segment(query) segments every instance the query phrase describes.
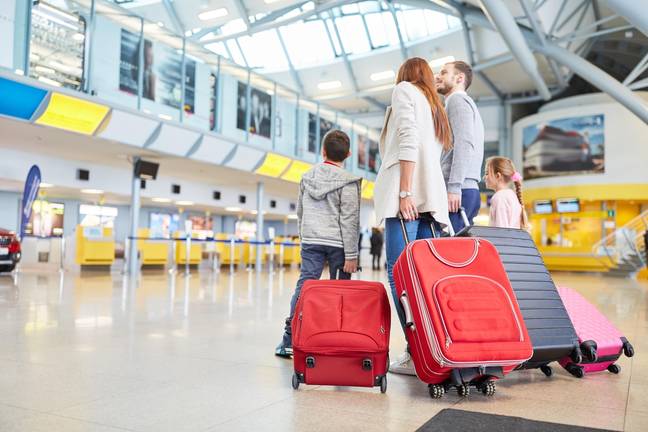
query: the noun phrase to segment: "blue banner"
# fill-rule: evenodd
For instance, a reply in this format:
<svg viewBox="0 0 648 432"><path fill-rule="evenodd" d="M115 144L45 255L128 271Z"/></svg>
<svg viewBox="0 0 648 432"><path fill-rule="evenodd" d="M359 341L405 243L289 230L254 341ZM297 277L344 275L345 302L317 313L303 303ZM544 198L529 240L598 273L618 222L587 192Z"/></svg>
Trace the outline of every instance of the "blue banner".
<svg viewBox="0 0 648 432"><path fill-rule="evenodd" d="M20 230L20 238L24 237L25 232L25 228L30 219L33 205L38 193L41 181L41 172L37 165L33 165L28 173L23 194Z"/></svg>

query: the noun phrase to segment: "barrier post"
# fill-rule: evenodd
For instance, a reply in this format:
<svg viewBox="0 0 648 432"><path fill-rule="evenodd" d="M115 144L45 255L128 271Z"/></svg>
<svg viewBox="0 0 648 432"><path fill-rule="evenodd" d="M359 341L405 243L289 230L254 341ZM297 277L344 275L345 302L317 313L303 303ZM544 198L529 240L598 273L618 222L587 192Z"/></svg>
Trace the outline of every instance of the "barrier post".
<svg viewBox="0 0 648 432"><path fill-rule="evenodd" d="M124 255L123 259L124 261L124 265L122 270L122 274L127 274L128 272L128 258L130 251L130 240L128 236L126 236L124 243Z"/></svg>
<svg viewBox="0 0 648 432"><path fill-rule="evenodd" d="M285 248L284 241L282 241L281 245L280 243L279 262L279 268L281 269L283 268L284 260Z"/></svg>
<svg viewBox="0 0 648 432"><path fill-rule="evenodd" d="M272 274L274 271L274 248L275 244L274 242L274 238L271 238L270 242L270 246L269 263L268 262L269 268L269 272Z"/></svg>
<svg viewBox="0 0 648 432"><path fill-rule="evenodd" d="M176 239L170 238L172 248L171 249L172 256L171 259L171 267L169 271L171 273L175 273L177 270L176 254L177 252L177 243Z"/></svg>
<svg viewBox="0 0 648 432"><path fill-rule="evenodd" d="M190 273L190 266L191 236L186 234L185 239L185 245L186 249L185 258L186 262L185 263L185 276L189 277Z"/></svg>
<svg viewBox="0 0 648 432"><path fill-rule="evenodd" d="M61 235L60 248L60 264L59 271L64 273L65 269L65 237Z"/></svg>
<svg viewBox="0 0 648 432"><path fill-rule="evenodd" d="M235 243L235 239L233 236L230 240L230 273L231 275L234 271L234 259Z"/></svg>

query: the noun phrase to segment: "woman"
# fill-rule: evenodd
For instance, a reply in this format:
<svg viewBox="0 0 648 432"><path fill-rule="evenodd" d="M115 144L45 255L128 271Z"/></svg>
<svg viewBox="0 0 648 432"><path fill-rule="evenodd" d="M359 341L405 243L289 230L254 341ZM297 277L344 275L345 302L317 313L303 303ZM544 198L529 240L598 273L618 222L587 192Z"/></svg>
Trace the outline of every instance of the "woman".
<svg viewBox="0 0 648 432"><path fill-rule="evenodd" d="M401 325L404 329L405 322L404 313L398 300L392 272L395 262L406 246L398 216L401 213L410 240L432 237L431 223L438 229L450 224L449 219L446 188L440 165L441 152L451 148L451 131L445 110L435 88L433 72L426 61L420 58L410 58L399 68L397 83L393 91L391 106L387 111L380 141L380 153L382 161L375 185L374 204L378 222L385 219L385 230L387 269L392 295ZM390 365L390 371L415 375L409 354L405 352L398 360Z"/></svg>

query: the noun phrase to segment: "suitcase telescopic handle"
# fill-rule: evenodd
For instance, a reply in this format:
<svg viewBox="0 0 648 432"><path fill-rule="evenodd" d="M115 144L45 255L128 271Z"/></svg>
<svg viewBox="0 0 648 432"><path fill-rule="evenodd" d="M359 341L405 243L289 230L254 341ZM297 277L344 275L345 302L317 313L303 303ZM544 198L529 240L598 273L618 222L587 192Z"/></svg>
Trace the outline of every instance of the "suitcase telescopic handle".
<svg viewBox="0 0 648 432"><path fill-rule="evenodd" d="M398 218L400 223L402 234L406 244L410 243L409 237L407 233L407 230L405 226L405 221L403 217L401 212L398 213ZM437 238L438 236L433 222L430 222L430 226L433 238Z"/></svg>
<svg viewBox="0 0 648 432"><path fill-rule="evenodd" d="M410 304L407 295L404 291L399 298L401 304L403 308L405 315L405 326L414 330L414 325Z"/></svg>

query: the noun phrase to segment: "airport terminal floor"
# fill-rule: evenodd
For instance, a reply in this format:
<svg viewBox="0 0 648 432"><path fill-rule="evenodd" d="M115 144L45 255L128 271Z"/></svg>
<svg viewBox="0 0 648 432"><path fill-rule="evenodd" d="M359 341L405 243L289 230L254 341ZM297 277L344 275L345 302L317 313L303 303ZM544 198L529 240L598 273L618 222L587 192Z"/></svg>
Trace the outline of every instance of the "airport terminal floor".
<svg viewBox="0 0 648 432"><path fill-rule="evenodd" d="M441 400L430 399L426 385L413 377L390 374L387 394L371 389L301 385L297 391L291 388L292 361L273 356L298 274L296 269L257 272L242 270L230 275L227 266L220 272L195 268L188 279L183 273L144 272L134 285L120 273L58 273L26 268L14 275L0 275L0 429L4 431L249 431L258 430L413 431L445 408L522 417L537 420L615 430L642 431L648 423L648 405L644 402L648 384L648 359L642 354L648 350L648 281L556 272L552 274L558 286L569 286L581 292L610 318L634 345L639 356L620 358L621 374L603 372L576 379L554 362L554 375L548 378L538 370L514 372L498 383L498 391L492 399L476 393L463 400L452 390ZM404 341L396 320L392 322L391 356L403 351ZM363 278L387 282L384 271L364 271Z"/></svg>

